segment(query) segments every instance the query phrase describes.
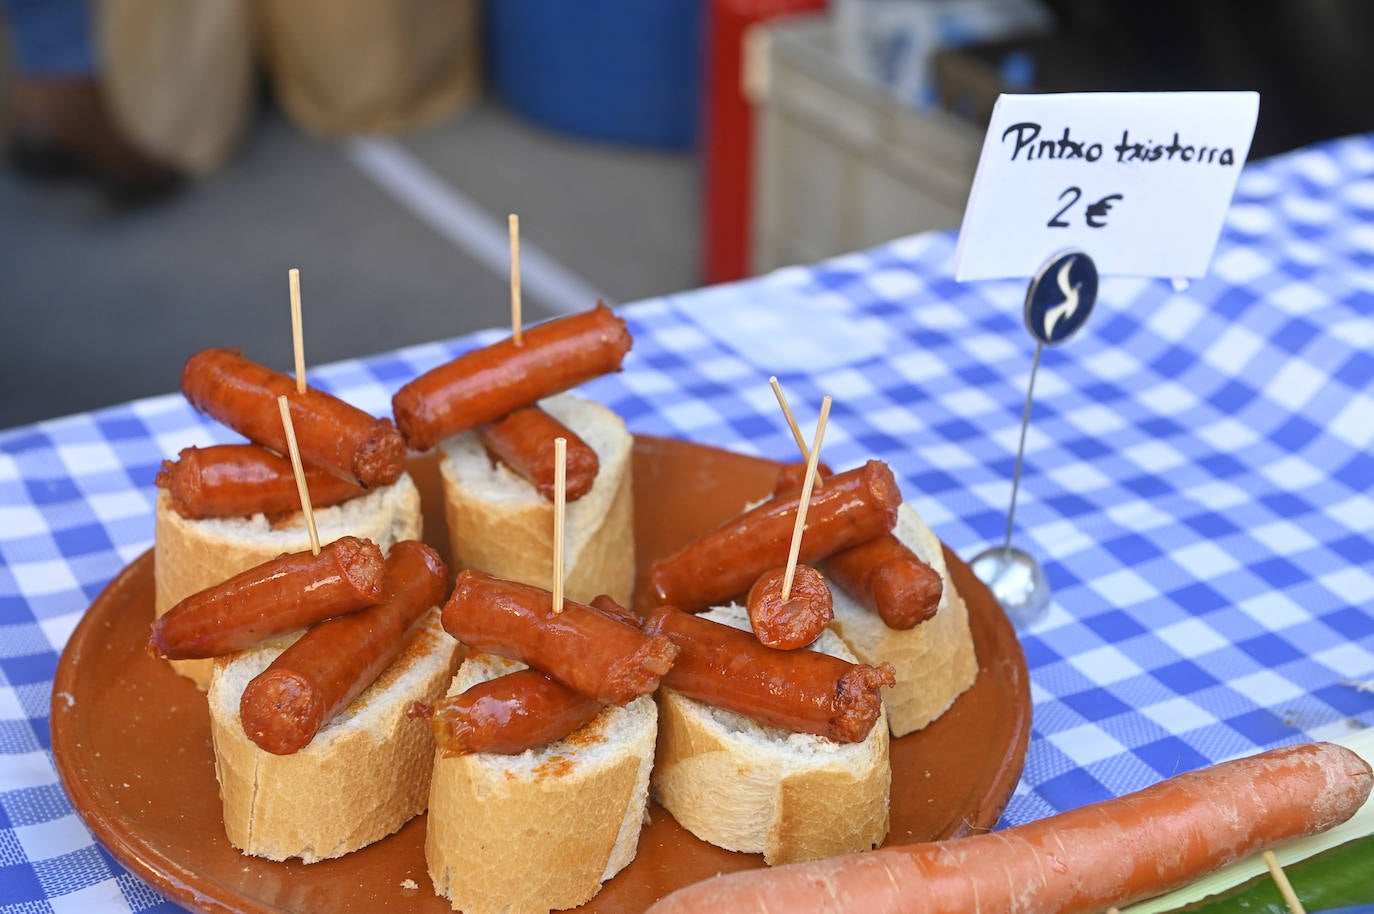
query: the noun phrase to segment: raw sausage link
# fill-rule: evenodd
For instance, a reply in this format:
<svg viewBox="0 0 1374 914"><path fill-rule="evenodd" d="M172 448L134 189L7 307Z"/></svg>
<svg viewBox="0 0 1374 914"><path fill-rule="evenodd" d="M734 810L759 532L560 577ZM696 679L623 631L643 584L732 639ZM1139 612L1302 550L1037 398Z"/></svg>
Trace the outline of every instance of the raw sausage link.
<svg viewBox="0 0 1374 914"><path fill-rule="evenodd" d="M441 700L434 707L432 721L436 742L445 757L482 752L517 754L566 737L594 719L604 706L601 702L587 698L534 669L525 669L476 684L458 695Z"/></svg>
<svg viewBox="0 0 1374 914"><path fill-rule="evenodd" d="M594 450L565 425L538 406L530 406L516 411L497 421L483 426L480 431L482 443L490 456L504 464L519 476L531 482L542 496L551 501L554 497L555 475L555 439L562 436L566 441L566 501L575 501L590 491L599 469L599 460Z"/></svg>
<svg viewBox="0 0 1374 914"><path fill-rule="evenodd" d="M663 676L663 685L704 703L741 713L767 725L823 736L837 742L857 742L866 738L882 711L880 687L895 685L894 669L886 662L875 668L811 650L779 651L762 646L750 633L664 605L649 616L646 632L665 635L682 650L675 665Z"/></svg>
<svg viewBox="0 0 1374 914"><path fill-rule="evenodd" d="M653 563L651 581L657 601L693 612L743 594L765 570L787 563L800 493L795 492L775 498L726 522L670 556ZM800 562L813 563L842 549L871 539L892 530L901 496L891 470L881 461L869 461L865 466L831 477L811 495L799 557Z"/></svg>
<svg viewBox="0 0 1374 914"><path fill-rule="evenodd" d="M781 599L786 567L765 571L750 589L747 599L747 608L752 628L759 641L767 647L783 650L793 650L812 644L833 618L833 602L829 587L819 572L810 566L798 564L795 570L791 591L787 600Z"/></svg>
<svg viewBox="0 0 1374 914"><path fill-rule="evenodd" d="M154 655L171 659L198 659L222 655L248 647L269 637L374 604L385 596L384 577L385 563L378 545L349 535L323 547L317 557L309 551L284 554L245 571L217 585L185 598L154 623L149 648Z"/></svg>
<svg viewBox="0 0 1374 914"><path fill-rule="evenodd" d="M934 616L939 607L943 592L943 582L939 573L890 533L832 555L821 565L826 575L860 604L879 615L887 626L894 629L910 629Z"/></svg>
<svg viewBox="0 0 1374 914"><path fill-rule="evenodd" d="M552 612L552 596L547 590L495 578L480 571L468 570L459 573L454 591L441 616L446 630L471 648L519 660L541 671L583 695L608 704L622 705L655 689L679 651L666 637L649 637L634 628L574 601L565 600L562 613Z"/></svg>
<svg viewBox="0 0 1374 914"><path fill-rule="evenodd" d="M240 700L240 715L246 735L263 750L281 755L294 753L310 743L317 732L389 667L406 645L413 625L444 600L449 571L434 549L415 541L404 541L393 545L386 560L385 581L386 597L381 603L357 612L320 622L312 627L247 685Z"/></svg>
<svg viewBox="0 0 1374 914"><path fill-rule="evenodd" d="M287 395L302 461L366 487L392 484L402 472L406 455L405 443L390 420L381 420L331 395L309 386L304 394L297 394L295 380L251 361L231 349L209 348L189 358L182 373L182 390L192 406L252 440L285 455L287 448L277 397Z"/></svg>
<svg viewBox="0 0 1374 914"><path fill-rule="evenodd" d="M290 460L258 445L247 444L184 448L176 461L164 461L155 483L169 492L174 510L187 519L249 516L260 513L270 517L290 514L301 510L300 499ZM320 508L341 503L366 493L364 488L312 467L305 467L305 476L312 506Z"/></svg>
<svg viewBox="0 0 1374 914"><path fill-rule="evenodd" d="M618 369L632 344L625 322L600 302L593 309L525 329L520 346L510 338L468 353L438 367L403 386L393 397L393 412L408 445L417 450L431 449L439 440L499 418L541 399Z"/></svg>

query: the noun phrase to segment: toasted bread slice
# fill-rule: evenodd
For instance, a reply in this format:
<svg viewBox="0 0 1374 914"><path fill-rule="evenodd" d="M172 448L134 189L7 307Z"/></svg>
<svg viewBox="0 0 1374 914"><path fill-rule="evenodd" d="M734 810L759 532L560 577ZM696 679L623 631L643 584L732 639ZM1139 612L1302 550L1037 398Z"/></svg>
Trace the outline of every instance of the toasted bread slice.
<svg viewBox="0 0 1374 914"><path fill-rule="evenodd" d="M769 865L817 859L869 849L881 843L888 833L890 775L888 726L884 713L864 741L844 745L816 735L790 732L758 723L747 716L704 704L665 687L659 689L660 732L653 776L654 798L696 837L730 850L762 854ZM704 617L747 630L749 625L745 608L733 605L709 610ZM835 634L826 630L812 647L853 662L855 658Z"/></svg>
<svg viewBox="0 0 1374 914"><path fill-rule="evenodd" d="M647 808L649 778L657 728L657 713L653 699L645 695L622 708L608 707L589 723L560 741L517 755L481 753L446 758L436 755L430 790L425 857L436 892L466 914L542 914L583 904L634 858ZM456 696L472 685L525 667L514 661L481 653L468 656L447 693Z"/></svg>
<svg viewBox="0 0 1374 914"><path fill-rule="evenodd" d="M861 661L873 665L889 661L896 671L897 685L883 690L892 736L899 737L923 728L946 711L957 697L973 684L978 671L965 603L958 593L949 574L940 542L908 503L900 505L894 535L940 574L945 588L936 615L910 630L888 629L879 616L856 603L837 586L832 585L834 612L833 628Z"/></svg>
<svg viewBox="0 0 1374 914"><path fill-rule="evenodd" d="M302 551L311 547L302 513L275 524L261 514L246 517L187 520L174 510L169 493L158 490L155 520L155 615L161 616L183 599L283 553ZM422 527L419 492L409 474L403 474L396 482L340 504L315 511L320 542L327 543L349 534L377 542L385 554L394 542L420 538ZM202 691L208 686L213 660L168 661L177 672L193 680Z"/></svg>
<svg viewBox="0 0 1374 914"><path fill-rule="evenodd" d="M455 570L478 569L500 578L552 589L553 507L531 484L488 456L475 430L447 439L439 444L451 548L449 557ZM567 504L565 518L565 595L584 604L599 594L608 594L623 605L630 605L634 581L633 491L631 460L633 440L621 419L599 403L561 394L538 404L581 437L596 452L601 466L594 485L583 497Z"/></svg>
<svg viewBox="0 0 1374 914"><path fill-rule="evenodd" d="M292 755L275 755L262 750L246 736L239 714L239 701L248 683L299 636L299 632L215 662L208 695L212 736L226 831L231 843L245 853L279 861L298 856L305 864L340 856L388 836L426 808L434 749L432 731L427 721L406 715L412 701L434 702L443 692L455 668L458 643L442 629L437 608L424 618L398 659L305 747Z"/></svg>

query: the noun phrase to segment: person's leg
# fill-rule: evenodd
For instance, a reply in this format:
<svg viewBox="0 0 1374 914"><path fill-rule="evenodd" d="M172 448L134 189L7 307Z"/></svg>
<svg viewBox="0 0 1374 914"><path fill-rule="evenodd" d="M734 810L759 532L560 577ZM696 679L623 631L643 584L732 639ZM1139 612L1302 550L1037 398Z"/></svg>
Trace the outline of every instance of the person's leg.
<svg viewBox="0 0 1374 914"><path fill-rule="evenodd" d="M0 0L0 16L8 30L17 72L10 99L11 160L20 172L33 176L80 175L93 178L118 199L130 200L159 195L178 183L176 173L138 151L123 136L111 116L97 81L90 6L87 0Z"/></svg>

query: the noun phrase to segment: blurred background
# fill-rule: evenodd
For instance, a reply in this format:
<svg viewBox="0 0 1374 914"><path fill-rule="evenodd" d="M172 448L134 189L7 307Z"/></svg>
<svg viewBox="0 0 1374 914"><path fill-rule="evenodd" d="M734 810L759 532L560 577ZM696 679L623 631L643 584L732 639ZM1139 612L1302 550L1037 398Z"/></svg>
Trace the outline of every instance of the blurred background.
<svg viewBox="0 0 1374 914"><path fill-rule="evenodd" d="M926 229L958 227L992 104L1000 92L1258 89L1262 106L1251 159L1374 127L1374 64L1364 46L1374 31L1374 5L1364 0L1159 0L1146 4L1061 0L454 0L196 0L1 0L0 88L7 166L0 174L0 429L176 389L183 360L206 345L239 346L256 361L291 370L287 269L301 268L307 361L318 364L508 323L506 214L520 213L526 321L589 307L598 296L615 305L825 257Z"/></svg>

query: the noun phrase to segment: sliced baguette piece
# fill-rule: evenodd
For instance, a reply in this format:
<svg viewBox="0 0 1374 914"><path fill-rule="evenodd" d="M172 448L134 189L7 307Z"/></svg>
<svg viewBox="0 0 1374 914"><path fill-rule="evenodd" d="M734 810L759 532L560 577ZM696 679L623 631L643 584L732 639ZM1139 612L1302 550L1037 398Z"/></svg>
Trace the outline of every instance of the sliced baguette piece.
<svg viewBox="0 0 1374 914"><path fill-rule="evenodd" d="M531 484L488 456L475 430L448 438L440 443L442 475L451 547L449 557L454 570L478 569L504 579L552 589L553 507ZM603 592L627 607L632 599L634 580L633 497L631 455L633 440L621 418L599 403L561 394L538 404L583 439L597 454L601 467L589 493L567 504L565 519L565 593L569 599L585 603Z"/></svg>
<svg viewBox="0 0 1374 914"><path fill-rule="evenodd" d="M239 714L239 702L246 685L302 633L295 633L215 662L208 695L216 769L228 838L242 852L278 861L296 857L307 863L338 857L388 836L426 808L434 747L432 730L426 721L406 715L412 701L434 702L442 694L455 668L459 644L442 629L437 608L422 621L397 660L334 720L326 724L306 747L291 755L274 755L259 748L245 734Z"/></svg>
<svg viewBox="0 0 1374 914"><path fill-rule="evenodd" d="M594 897L601 885L633 860L647 812L649 779L657 729L657 711L652 697L646 695L621 708L608 706L593 721L564 739L518 755L483 753L446 758L436 752L427 819L426 860L435 891L466 914L539 914L574 907ZM474 653L462 664L447 694L456 696L472 685L525 667L521 663L488 654Z"/></svg>
<svg viewBox="0 0 1374 914"><path fill-rule="evenodd" d="M185 598L281 554L311 548L303 514L299 513L275 525L262 514L245 517L188 520L176 512L167 491L158 489L155 518L155 616L159 617ZM396 482L340 504L317 510L314 515L322 545L348 534L373 540L386 553L394 542L420 538L422 529L420 495L411 477L404 473ZM213 659L169 661L176 672L193 680L202 691L209 685Z"/></svg>
<svg viewBox="0 0 1374 914"><path fill-rule="evenodd" d="M897 738L926 727L952 705L955 699L974 683L978 671L966 605L954 586L938 539L908 502L899 507L897 524L893 532L899 540L935 569L943 580L943 596L934 616L910 630L895 630L886 626L878 615L857 604L840 588L832 584L834 615L833 628L862 662L873 665L889 661L896 671L897 685L882 690L892 735Z"/></svg>
<svg viewBox="0 0 1374 914"><path fill-rule="evenodd" d="M699 702L663 686L659 691L660 733L653 775L654 798L686 828L701 839L733 851L763 854L767 864L774 865L817 859L870 849L885 840L889 826L889 737L885 711L864 741L849 744L763 725L746 716ZM709 610L703 616L748 631L747 610L734 604ZM854 656L834 633L826 630L811 647L853 662Z"/></svg>

